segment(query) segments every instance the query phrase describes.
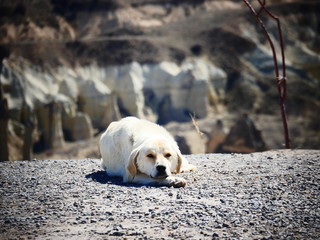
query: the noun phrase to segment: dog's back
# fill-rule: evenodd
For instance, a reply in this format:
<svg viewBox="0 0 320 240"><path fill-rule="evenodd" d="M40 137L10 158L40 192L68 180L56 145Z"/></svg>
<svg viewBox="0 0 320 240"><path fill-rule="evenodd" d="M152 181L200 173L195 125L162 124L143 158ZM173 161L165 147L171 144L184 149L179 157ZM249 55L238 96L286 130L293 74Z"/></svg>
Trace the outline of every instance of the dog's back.
<svg viewBox="0 0 320 240"><path fill-rule="evenodd" d="M100 151L102 158L101 165L104 170L108 170L108 174L112 176L122 176L124 172L124 168L126 159L129 155L131 151L131 147L129 150L130 142L129 144L130 139L127 137L130 130L126 124L121 120L116 122L112 122L108 127L106 131L101 135L100 142Z"/></svg>

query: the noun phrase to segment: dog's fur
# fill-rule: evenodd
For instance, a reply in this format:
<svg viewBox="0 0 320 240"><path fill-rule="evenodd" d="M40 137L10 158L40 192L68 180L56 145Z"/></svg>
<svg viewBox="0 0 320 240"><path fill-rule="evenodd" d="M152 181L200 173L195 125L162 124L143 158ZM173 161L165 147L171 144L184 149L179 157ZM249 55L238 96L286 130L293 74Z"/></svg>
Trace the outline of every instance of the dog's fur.
<svg viewBox="0 0 320 240"><path fill-rule="evenodd" d="M107 129L102 135L100 141L100 150L102 158L101 167L106 170L108 175L113 176L119 176L123 177L123 182L131 182L141 184L154 184L159 185L181 187L186 185L186 180L180 177L174 176L171 174L194 170L196 166L190 165L182 155L177 144L171 135L162 127L146 120L141 120L134 117L127 117L119 121L111 123Z"/></svg>

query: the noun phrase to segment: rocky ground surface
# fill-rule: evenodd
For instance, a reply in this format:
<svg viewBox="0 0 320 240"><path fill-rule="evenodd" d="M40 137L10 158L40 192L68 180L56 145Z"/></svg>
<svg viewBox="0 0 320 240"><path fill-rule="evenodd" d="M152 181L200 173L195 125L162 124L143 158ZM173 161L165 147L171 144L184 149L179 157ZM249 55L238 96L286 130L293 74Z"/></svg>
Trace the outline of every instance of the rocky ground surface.
<svg viewBox="0 0 320 240"><path fill-rule="evenodd" d="M0 239L320 239L320 193L319 189L320 167L320 151L306 150L284 150L249 154L225 154L191 155L186 156L191 163L197 165L198 169L194 172L180 174L189 181L185 188L175 188L129 185L123 184L120 178L110 178L99 168L99 159L69 160L48 160L5 162L0 163Z"/></svg>

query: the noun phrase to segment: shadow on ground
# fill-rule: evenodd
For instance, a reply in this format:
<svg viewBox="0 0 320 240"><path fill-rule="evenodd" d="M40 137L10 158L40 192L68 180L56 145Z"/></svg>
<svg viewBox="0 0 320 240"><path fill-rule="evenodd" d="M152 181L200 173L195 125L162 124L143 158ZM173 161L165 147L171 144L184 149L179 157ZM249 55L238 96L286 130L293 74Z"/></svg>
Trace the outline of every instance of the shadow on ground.
<svg viewBox="0 0 320 240"><path fill-rule="evenodd" d="M108 176L108 175L105 171L101 170L94 172L86 175L85 177L88 179L91 179L96 182L103 184L112 184L120 186L130 187L134 187L138 188L143 186L152 187L162 187L160 186L151 184L147 185L141 185L130 183L123 183L122 178L120 177L114 177Z"/></svg>
<svg viewBox="0 0 320 240"><path fill-rule="evenodd" d="M102 170L100 170L86 175L85 177L88 179L91 179L96 182L103 184L111 184L120 185L124 185L121 178L119 177L114 177L108 176L106 172Z"/></svg>

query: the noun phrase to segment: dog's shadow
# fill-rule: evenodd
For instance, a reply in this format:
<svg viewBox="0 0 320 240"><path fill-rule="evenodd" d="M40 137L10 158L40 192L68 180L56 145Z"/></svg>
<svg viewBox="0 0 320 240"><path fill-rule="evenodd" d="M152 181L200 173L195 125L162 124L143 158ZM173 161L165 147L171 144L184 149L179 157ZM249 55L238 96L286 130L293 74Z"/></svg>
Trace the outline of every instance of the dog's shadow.
<svg viewBox="0 0 320 240"><path fill-rule="evenodd" d="M88 179L91 179L96 182L103 184L110 184L122 186L131 187L142 187L142 185L135 184L131 183L123 183L122 178L120 177L112 177L107 174L106 171L100 170L86 175L85 177Z"/></svg>
<svg viewBox="0 0 320 240"><path fill-rule="evenodd" d="M123 185L122 179L119 177L111 177L107 175L106 171L100 170L86 175L85 177L88 179L91 179L96 182L103 184L110 184Z"/></svg>

